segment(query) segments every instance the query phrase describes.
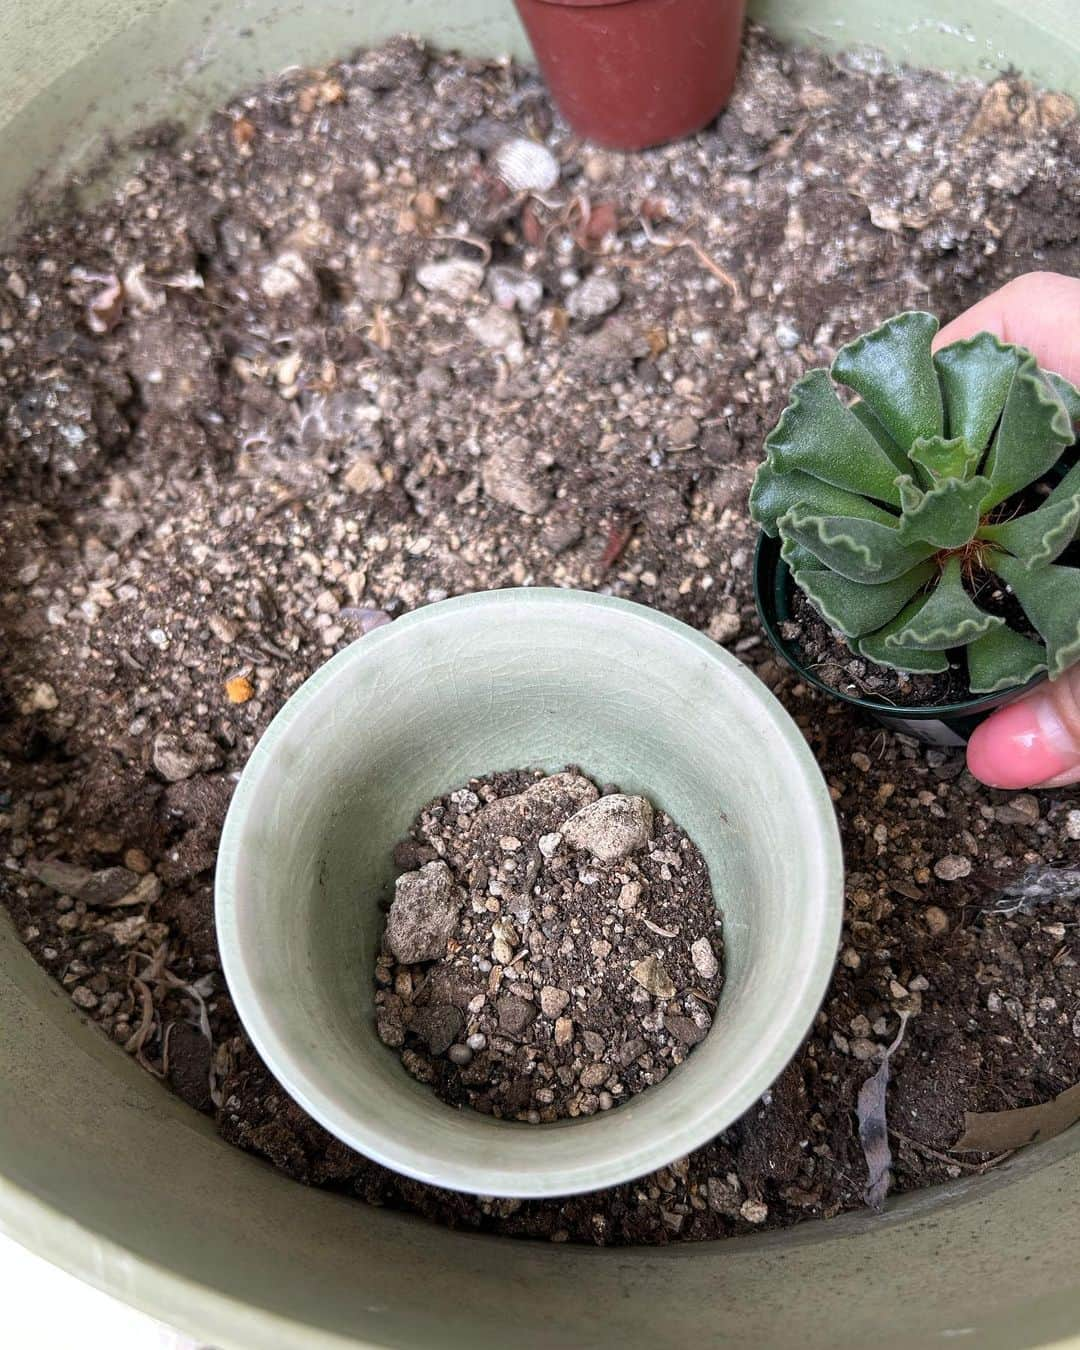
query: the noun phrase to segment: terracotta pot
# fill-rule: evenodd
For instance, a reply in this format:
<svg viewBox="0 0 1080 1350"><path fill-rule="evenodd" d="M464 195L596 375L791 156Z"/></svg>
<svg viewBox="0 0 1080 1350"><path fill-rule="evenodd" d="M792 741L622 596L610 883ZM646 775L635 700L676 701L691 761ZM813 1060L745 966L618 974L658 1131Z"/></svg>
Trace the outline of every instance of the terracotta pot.
<svg viewBox="0 0 1080 1350"><path fill-rule="evenodd" d="M637 150L694 133L714 118L730 98L738 63L745 0L515 0L543 75L558 106L575 131L605 146Z"/></svg>

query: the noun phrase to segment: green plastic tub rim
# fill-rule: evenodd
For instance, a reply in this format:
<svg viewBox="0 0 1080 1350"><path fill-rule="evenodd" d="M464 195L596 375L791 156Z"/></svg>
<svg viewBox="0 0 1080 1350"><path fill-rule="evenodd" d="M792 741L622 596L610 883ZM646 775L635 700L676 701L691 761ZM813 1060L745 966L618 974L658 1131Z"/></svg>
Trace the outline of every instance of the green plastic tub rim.
<svg viewBox="0 0 1080 1350"><path fill-rule="evenodd" d="M892 1199L881 1217L858 1212L776 1233L661 1249L586 1249L461 1234L296 1183L218 1138L212 1124L179 1101L101 1035L33 961L4 914L0 919L0 1229L65 1269L220 1350L338 1350L362 1345L480 1350L513 1342L517 1350L618 1344L628 1347L795 1347L799 1350L976 1345L982 1350L1080 1344L1080 1128L1013 1157L990 1173ZM317 65L354 47L405 30L475 54L526 53L522 36L507 0L318 0L317 22L309 0L0 0L0 221L9 222L24 191L88 161L108 129L122 134L168 114L191 123L235 90L294 63ZM1038 83L1080 95L1080 37L1073 0L759 0L750 11L780 36L832 50L853 45L878 46L889 58L992 78L1012 65Z"/></svg>

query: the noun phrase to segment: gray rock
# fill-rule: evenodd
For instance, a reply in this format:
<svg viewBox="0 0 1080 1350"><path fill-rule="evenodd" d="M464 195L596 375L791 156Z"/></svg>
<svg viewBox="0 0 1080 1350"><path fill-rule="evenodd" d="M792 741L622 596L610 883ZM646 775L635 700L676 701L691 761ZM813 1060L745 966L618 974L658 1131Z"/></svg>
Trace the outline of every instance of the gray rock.
<svg viewBox="0 0 1080 1350"><path fill-rule="evenodd" d="M564 840L573 848L587 850L600 861L611 862L624 858L646 846L651 835L654 813L649 802L642 797L611 793L583 807L562 826Z"/></svg>
<svg viewBox="0 0 1080 1350"><path fill-rule="evenodd" d="M95 872L80 890L79 897L91 906L105 906L128 895L140 884L140 876L126 868L117 866Z"/></svg>
<svg viewBox="0 0 1080 1350"><path fill-rule="evenodd" d="M569 292L566 301L566 309L573 318L585 321L600 318L615 308L621 299L621 293L617 282L610 276L593 273Z"/></svg>
<svg viewBox="0 0 1080 1350"><path fill-rule="evenodd" d="M482 473L483 487L488 496L524 514L535 515L541 514L552 497L551 488L542 469L524 437L516 436L492 451L485 462Z"/></svg>
<svg viewBox="0 0 1080 1350"><path fill-rule="evenodd" d="M999 824L1024 826L1036 824L1040 818L1040 808L1038 798L1031 794L1019 794L1004 805L996 807L994 811L994 819Z"/></svg>
<svg viewBox="0 0 1080 1350"><path fill-rule="evenodd" d="M707 1181L707 1199L709 1208L715 1212L732 1217L738 1215L742 1201L741 1186L733 1175L730 1179L710 1176Z"/></svg>
<svg viewBox="0 0 1080 1350"><path fill-rule="evenodd" d="M504 995L497 1000L496 1007L498 1018L499 1031L503 1034L512 1037L520 1037L526 1032L538 1015L535 1005L514 995Z"/></svg>
<svg viewBox="0 0 1080 1350"><path fill-rule="evenodd" d="M483 314L468 317L466 323L469 330L480 344L490 350L504 353L512 363L522 360L524 350L522 332L518 319L509 311L496 304L490 306Z"/></svg>
<svg viewBox="0 0 1080 1350"><path fill-rule="evenodd" d="M212 740L203 733L195 733L185 740L172 733L162 732L155 737L152 747L151 756L153 767L168 782L178 782L191 778L197 773L211 769L220 763L220 752Z"/></svg>
<svg viewBox="0 0 1080 1350"><path fill-rule="evenodd" d="M426 864L418 871L407 873L397 879L394 900L391 906L386 927L386 941L397 961L407 964L436 960L445 955L447 942L455 931L464 897L446 864L440 860Z"/></svg>
<svg viewBox="0 0 1080 1350"><path fill-rule="evenodd" d="M433 1054L440 1055L446 1052L454 1043L463 1028L463 1016L459 1009L449 1004L415 1009L409 1028L410 1032L426 1042L428 1050Z"/></svg>
<svg viewBox="0 0 1080 1350"><path fill-rule="evenodd" d="M478 826L495 837L512 834L524 838L553 835L557 826L588 802L597 800L598 788L582 775L573 773L557 773L539 780L517 795L497 799L485 805L477 815Z"/></svg>
<svg viewBox="0 0 1080 1350"><path fill-rule="evenodd" d="M940 879L947 882L961 879L969 875L972 869L972 864L969 858L959 855L950 854L943 857L935 862L933 869L935 875Z"/></svg>
<svg viewBox="0 0 1080 1350"><path fill-rule="evenodd" d="M425 290L436 294L443 295L460 302L465 301L478 290L484 279L485 269L479 262L469 259L452 258L424 263L416 270L416 279Z"/></svg>
<svg viewBox="0 0 1080 1350"><path fill-rule="evenodd" d="M542 988L540 994L540 1002L541 1010L545 1016L554 1019L561 1015L570 1002L570 995L568 991L549 985Z"/></svg>
<svg viewBox="0 0 1080 1350"><path fill-rule="evenodd" d="M400 270L385 263L362 259L355 264L352 274L353 281L357 294L363 299L373 303L389 303L397 299L403 294L404 278Z"/></svg>
<svg viewBox="0 0 1080 1350"><path fill-rule="evenodd" d="M58 860L32 861L27 864L27 871L44 885L61 894L77 897L93 875L90 869Z"/></svg>
<svg viewBox="0 0 1080 1350"><path fill-rule="evenodd" d="M718 964L711 944L708 939L703 937L691 944L691 958L696 971L704 980L710 980L715 977L718 972Z"/></svg>
<svg viewBox="0 0 1080 1350"><path fill-rule="evenodd" d="M503 265L491 267L488 277L488 288L495 303L505 310L515 310L528 315L536 313L542 305L544 288L539 278L521 270Z"/></svg>
<svg viewBox="0 0 1080 1350"><path fill-rule="evenodd" d="M584 1089L590 1090L600 1087L610 1077L611 1071L610 1066L602 1063L587 1065L581 1073L579 1082Z"/></svg>
<svg viewBox="0 0 1080 1350"><path fill-rule="evenodd" d="M676 1015L667 1015L664 1020L665 1029L677 1040L687 1046L693 1046L702 1041L707 1033L707 1029L699 1027L695 1021L688 1017Z"/></svg>

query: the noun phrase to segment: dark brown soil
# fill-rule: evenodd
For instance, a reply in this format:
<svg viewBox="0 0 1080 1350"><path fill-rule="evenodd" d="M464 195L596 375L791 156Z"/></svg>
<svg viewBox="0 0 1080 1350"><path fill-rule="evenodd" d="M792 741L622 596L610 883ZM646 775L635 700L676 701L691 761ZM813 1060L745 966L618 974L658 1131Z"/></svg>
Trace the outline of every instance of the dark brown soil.
<svg viewBox="0 0 1080 1350"><path fill-rule="evenodd" d="M400 1050L405 1068L450 1104L535 1124L610 1110L666 1078L708 1034L721 988L721 924L704 859L685 833L644 799L599 789L578 771L560 773L506 772L472 781L423 808L397 856L405 861L375 970L377 1030L384 1042Z"/></svg>
<svg viewBox="0 0 1080 1350"><path fill-rule="evenodd" d="M909 1190L994 1161L949 1156L965 1111L1039 1103L1080 1079L1080 929L1072 893L1004 913L994 907L1004 880L1078 862L1080 794L1070 789L1012 798L974 783L957 753L928 749L860 721L777 664L754 619L746 494L764 439L797 376L891 313L917 305L947 317L1012 276L1038 266L1080 272L1080 132L1071 103L1006 79L989 88L784 50L752 33L739 91L718 126L683 144L629 157L582 146L557 122L536 77L515 67L432 57L405 43L319 73L299 72L233 103L188 144L162 136L111 199L80 212L78 184L0 257L0 540L0 761L4 899L31 952L100 1028L217 1121L222 1134L302 1180L463 1228L595 1243L693 1241L860 1207L866 1174L853 1106L908 1011L888 1099L897 1190ZM741 1122L689 1158L615 1191L541 1204L452 1196L385 1172L331 1139L270 1079L242 1032L221 978L213 931L212 870L219 829L235 779L272 714L324 658L375 621L461 591L532 583L597 588L659 607L727 643L785 702L818 756L837 806L848 862L846 923L835 978L805 1045L772 1089ZM545 141L562 177L543 199L507 190L490 151L506 129ZM482 284L461 300L416 283L417 267L447 258L485 262ZM490 307L492 290L523 297L517 315ZM87 869L73 874L31 866L49 858Z"/></svg>
<svg viewBox="0 0 1080 1350"><path fill-rule="evenodd" d="M936 706L961 702L970 699L962 653L951 653L949 670L936 675L917 674L892 670L864 658L853 651L844 638L823 619L814 606L797 587L792 592L792 617L780 624L781 637L791 645L792 654L827 685L853 697L898 707Z"/></svg>

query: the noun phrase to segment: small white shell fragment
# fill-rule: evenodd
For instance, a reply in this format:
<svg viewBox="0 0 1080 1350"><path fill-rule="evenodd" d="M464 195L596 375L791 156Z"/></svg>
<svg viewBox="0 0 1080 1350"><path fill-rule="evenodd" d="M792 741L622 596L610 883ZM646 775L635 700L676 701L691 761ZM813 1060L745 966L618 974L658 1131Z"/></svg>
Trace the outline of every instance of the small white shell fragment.
<svg viewBox="0 0 1080 1350"><path fill-rule="evenodd" d="M548 192L557 185L560 175L560 167L555 157L545 146L527 138L514 138L504 142L493 152L492 161L497 172L507 186L514 192Z"/></svg>

